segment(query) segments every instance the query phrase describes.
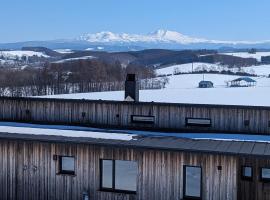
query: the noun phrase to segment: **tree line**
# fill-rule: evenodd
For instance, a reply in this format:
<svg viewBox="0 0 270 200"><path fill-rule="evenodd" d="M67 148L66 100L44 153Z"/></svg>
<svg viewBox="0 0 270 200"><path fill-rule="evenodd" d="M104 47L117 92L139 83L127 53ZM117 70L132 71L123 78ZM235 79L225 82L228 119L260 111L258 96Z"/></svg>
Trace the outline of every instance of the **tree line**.
<svg viewBox="0 0 270 200"><path fill-rule="evenodd" d="M148 67L133 64L123 67L120 62L111 63L109 64L96 59L91 60L76 60L68 62L50 63L45 63L45 65L41 67L29 67L17 69L11 68L0 68L0 96L28 96L45 95L64 94L81 92L106 91L123 90L126 74L131 73L135 73L140 81L140 85L142 89L155 89L163 87L166 83L166 80L162 81L155 79L155 73L153 69Z"/></svg>

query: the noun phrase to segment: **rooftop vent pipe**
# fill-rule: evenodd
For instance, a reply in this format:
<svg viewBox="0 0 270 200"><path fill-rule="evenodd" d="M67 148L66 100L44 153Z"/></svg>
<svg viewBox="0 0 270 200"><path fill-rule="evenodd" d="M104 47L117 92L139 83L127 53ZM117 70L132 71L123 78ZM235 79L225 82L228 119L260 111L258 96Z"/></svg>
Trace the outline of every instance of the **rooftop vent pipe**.
<svg viewBox="0 0 270 200"><path fill-rule="evenodd" d="M139 84L137 80L136 81L136 77L135 74L127 74L126 80L125 83L125 101L139 101Z"/></svg>

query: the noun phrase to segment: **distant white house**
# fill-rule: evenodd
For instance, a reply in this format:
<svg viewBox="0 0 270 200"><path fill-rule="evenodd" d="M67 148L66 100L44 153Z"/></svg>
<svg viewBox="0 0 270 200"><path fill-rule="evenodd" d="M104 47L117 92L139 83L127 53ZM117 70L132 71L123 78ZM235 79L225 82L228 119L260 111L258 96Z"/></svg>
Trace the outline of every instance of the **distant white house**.
<svg viewBox="0 0 270 200"><path fill-rule="evenodd" d="M257 82L251 78L249 77L242 77L238 78L228 82L228 86L231 87L250 87L255 86Z"/></svg>

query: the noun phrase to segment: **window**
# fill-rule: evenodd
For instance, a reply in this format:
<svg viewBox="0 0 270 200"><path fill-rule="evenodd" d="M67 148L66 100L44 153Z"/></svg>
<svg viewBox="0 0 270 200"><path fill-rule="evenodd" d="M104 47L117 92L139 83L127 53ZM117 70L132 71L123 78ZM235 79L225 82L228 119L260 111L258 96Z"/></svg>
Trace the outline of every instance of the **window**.
<svg viewBox="0 0 270 200"><path fill-rule="evenodd" d="M192 126L207 127L211 127L211 119L201 118L186 118L186 126Z"/></svg>
<svg viewBox="0 0 270 200"><path fill-rule="evenodd" d="M154 116L150 116L136 115L132 115L131 118L131 122L134 123L141 123L150 124L154 124L155 122L155 118Z"/></svg>
<svg viewBox="0 0 270 200"><path fill-rule="evenodd" d="M134 161L111 160L101 160L101 189L107 191L111 191L129 193L136 193L137 187L137 163Z"/></svg>
<svg viewBox="0 0 270 200"><path fill-rule="evenodd" d="M248 120L244 120L244 124L245 126L249 126L250 125L250 121Z"/></svg>
<svg viewBox="0 0 270 200"><path fill-rule="evenodd" d="M266 182L270 182L270 168L261 168L261 181Z"/></svg>
<svg viewBox="0 0 270 200"><path fill-rule="evenodd" d="M59 172L60 174L64 174L75 175L75 158L70 156L61 156L59 162Z"/></svg>
<svg viewBox="0 0 270 200"><path fill-rule="evenodd" d="M202 172L201 167L191 166L184 166L184 198L193 199L201 199L202 197L202 188L201 190L202 184Z"/></svg>
<svg viewBox="0 0 270 200"><path fill-rule="evenodd" d="M253 178L253 168L249 166L242 166L241 175L243 180L252 180Z"/></svg>

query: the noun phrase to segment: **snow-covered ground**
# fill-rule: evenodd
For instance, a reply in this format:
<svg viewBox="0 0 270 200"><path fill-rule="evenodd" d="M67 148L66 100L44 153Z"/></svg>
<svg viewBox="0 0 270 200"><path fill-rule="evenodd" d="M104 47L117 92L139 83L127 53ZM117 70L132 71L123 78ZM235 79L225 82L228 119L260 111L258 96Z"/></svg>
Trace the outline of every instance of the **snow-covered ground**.
<svg viewBox="0 0 270 200"><path fill-rule="evenodd" d="M19 58L20 60L23 56L28 57L36 56L39 57L44 57L48 58L49 56L45 54L40 52L30 51L23 51L19 50L17 51L0 51L0 56L5 58L8 59L14 59Z"/></svg>
<svg viewBox="0 0 270 200"><path fill-rule="evenodd" d="M179 73L188 73L205 70L209 71L212 70L222 71L225 67L221 65L208 63L189 63L185 64L175 65L159 69L156 70L157 75L165 75Z"/></svg>
<svg viewBox="0 0 270 200"><path fill-rule="evenodd" d="M177 75L169 77L169 83L165 89L157 90L144 90L140 91L140 101L145 102L151 102L184 103L207 104L236 105L270 106L270 78L262 77L253 78L257 81L257 87L233 88L228 88L226 82L238 78L239 76L224 75L216 74L208 74L204 75L204 79L214 82L214 88L198 88L198 84L203 78L203 74L187 74L185 75ZM89 93L69 94L46 96L48 98L59 98L74 99L115 100L120 101L124 100L124 91L116 91L112 92L101 92Z"/></svg>
<svg viewBox="0 0 270 200"><path fill-rule="evenodd" d="M178 73L187 73L203 71L203 70L210 71L216 71L220 72L224 70L226 71L230 71L234 73L239 72L244 72L255 75L260 76L269 76L270 72L270 65L260 65L256 66L244 67L231 68L221 65L217 64L205 63L186 63L188 64L175 65L159 69L156 70L157 75L166 75Z"/></svg>
<svg viewBox="0 0 270 200"><path fill-rule="evenodd" d="M57 50L53 50L55 51L62 54L67 54L75 52L70 49L55 49Z"/></svg>
<svg viewBox="0 0 270 200"><path fill-rule="evenodd" d="M225 55L229 55L245 58L254 58L258 60L259 61L261 61L261 57L264 56L270 56L270 52L256 52L255 54L251 54L247 52L237 52L235 53L224 53Z"/></svg>
<svg viewBox="0 0 270 200"><path fill-rule="evenodd" d="M96 58L92 56L84 56L82 57L75 58L63 59L52 63L62 63L78 60L88 60Z"/></svg>

